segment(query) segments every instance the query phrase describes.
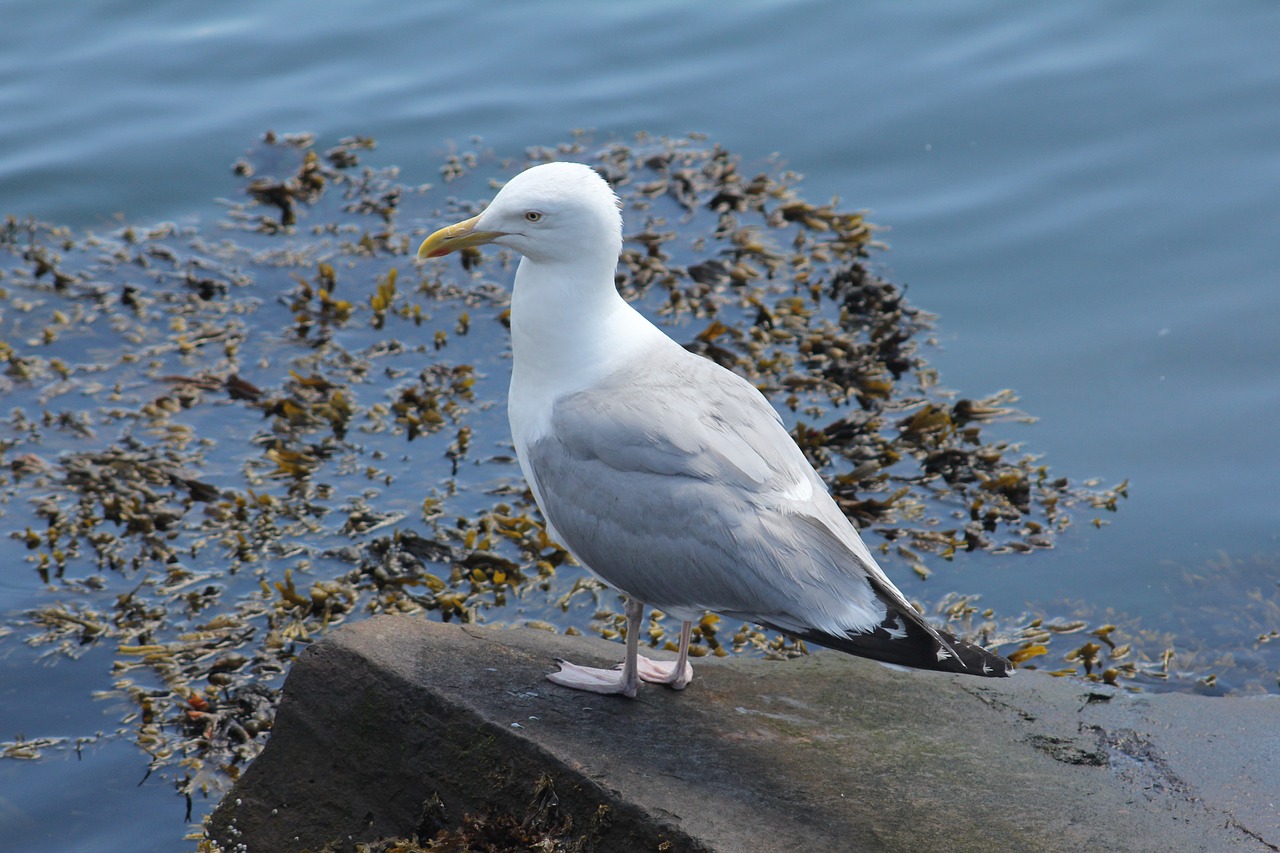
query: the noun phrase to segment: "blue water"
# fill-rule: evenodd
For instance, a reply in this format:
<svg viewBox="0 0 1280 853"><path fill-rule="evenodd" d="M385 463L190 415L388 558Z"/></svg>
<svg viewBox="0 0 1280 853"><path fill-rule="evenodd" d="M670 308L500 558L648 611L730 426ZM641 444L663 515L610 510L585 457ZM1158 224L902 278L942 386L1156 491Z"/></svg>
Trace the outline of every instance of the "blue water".
<svg viewBox="0 0 1280 853"><path fill-rule="evenodd" d="M1280 403L1280 249L1280 6L1268 2L1007 4L790 2L694 3L480 2L80 2L74 5L0 1L0 214L31 215L77 228L215 217L212 199L230 191L229 166L263 130L318 132L325 144L356 133L379 140L378 162L399 164L408 183L434 181L439 152L477 136L501 154L562 141L578 126L608 134L700 132L749 159L777 152L805 177L806 197L868 208L892 248L876 259L917 305L939 314L940 351L931 355L946 384L973 396L1011 386L1041 423L1008 431L1062 473L1131 481L1131 497L1102 531L1082 528L1053 553L963 568L965 589L982 589L1006 611L1052 599L1099 600L1154 621L1186 597L1174 576L1215 559L1258 564L1252 584L1274 598L1280 577L1280 498L1274 484ZM33 766L0 761L0 844L55 850L184 850L181 804L162 783L135 788L144 767L132 746L117 742ZM106 686L105 669L80 664L38 669L0 659L0 740L19 734L81 734L114 725L101 705L68 706L67 696ZM0 574L0 611L26 607L43 594L22 571Z"/></svg>

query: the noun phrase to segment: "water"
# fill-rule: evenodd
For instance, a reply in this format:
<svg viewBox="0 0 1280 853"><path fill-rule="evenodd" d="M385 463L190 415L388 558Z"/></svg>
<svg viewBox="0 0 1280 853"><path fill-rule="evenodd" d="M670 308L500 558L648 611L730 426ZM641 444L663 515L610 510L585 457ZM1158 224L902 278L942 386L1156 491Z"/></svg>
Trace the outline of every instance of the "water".
<svg viewBox="0 0 1280 853"><path fill-rule="evenodd" d="M1041 423L1011 432L1063 473L1132 481L1131 497L1104 531L1081 528L1056 551L1024 561L959 566L965 588L982 589L1008 609L1064 598L1101 601L1157 623L1168 610L1196 609L1179 577L1184 569L1208 574L1206 631L1219 630L1246 587L1274 597L1280 574L1275 424L1280 417L1280 206L1280 64L1280 8L1268 3L1005 4L762 2L735 4L730 14L702 4L264 2L253 4L82 2L73 14L10 0L0 3L0 209L80 228L213 216L212 199L229 191L228 166L263 129L316 131L326 141L363 133L380 141L379 162L400 164L408 181L433 181L438 151L476 135L502 154L564 140L575 126L620 134L701 132L750 159L778 152L805 177L810 201L833 195L872 212L893 248L878 258L890 280L908 283L913 302L940 315L941 351L933 356L945 382L973 396L1011 386ZM130 745L107 743L37 765L0 764L0 837L50 849L183 849L181 803L161 784L134 790L144 766ZM114 725L105 708L82 700L107 677L89 661L33 669L10 641L0 667L0 740L24 733L80 735ZM20 610L45 595L24 571L0 578L0 610ZM1209 560L1238 564L1215 590Z"/></svg>

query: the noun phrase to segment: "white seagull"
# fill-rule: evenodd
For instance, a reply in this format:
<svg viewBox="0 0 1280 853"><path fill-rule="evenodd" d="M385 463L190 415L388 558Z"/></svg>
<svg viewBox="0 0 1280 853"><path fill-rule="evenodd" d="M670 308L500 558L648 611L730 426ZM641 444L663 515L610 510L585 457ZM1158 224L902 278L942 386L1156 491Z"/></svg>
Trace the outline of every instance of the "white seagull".
<svg viewBox="0 0 1280 853"><path fill-rule="evenodd" d="M553 535L589 570L625 596L626 656L620 668L596 669L561 661L549 680L570 688L634 697L640 680L683 689L693 677L688 654L693 621L707 611L763 625L814 643L895 665L984 676L1007 676L1013 669L1006 659L931 626L888 579L762 394L742 377L681 347L625 301L614 286L622 239L620 202L606 181L587 165L559 162L532 167L507 183L482 214L429 235L417 253L423 259L493 242L523 255L515 275L510 317L513 353L508 416L519 464ZM652 661L637 654L645 605L683 620L677 661Z"/></svg>

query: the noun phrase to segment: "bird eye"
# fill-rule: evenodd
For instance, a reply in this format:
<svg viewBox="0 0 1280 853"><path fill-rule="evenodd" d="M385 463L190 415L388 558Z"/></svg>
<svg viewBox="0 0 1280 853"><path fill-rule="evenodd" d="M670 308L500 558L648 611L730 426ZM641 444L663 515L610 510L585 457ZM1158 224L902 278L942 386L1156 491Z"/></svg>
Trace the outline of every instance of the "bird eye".
<svg viewBox="0 0 1280 853"><path fill-rule="evenodd" d="M542 213L535 211L528 211L525 215L526 220L530 222L538 222L542 217Z"/></svg>

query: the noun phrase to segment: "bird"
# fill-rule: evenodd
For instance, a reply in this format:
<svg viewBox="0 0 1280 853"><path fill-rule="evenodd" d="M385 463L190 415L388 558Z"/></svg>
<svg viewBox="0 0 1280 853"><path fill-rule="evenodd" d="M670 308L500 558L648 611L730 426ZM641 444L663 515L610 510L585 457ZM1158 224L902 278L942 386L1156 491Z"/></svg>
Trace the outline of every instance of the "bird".
<svg viewBox="0 0 1280 853"><path fill-rule="evenodd" d="M551 161L528 168L508 181L479 215L433 232L422 242L416 257L423 260L490 243L519 253L510 306L512 365L507 411L517 460L552 536L595 576L623 595L626 626L624 661L612 670L559 661L548 679L567 688L635 697L641 681L683 690L693 678L689 649L694 622L709 612L774 629L802 640L895 666L1000 678L1013 672L1007 659L931 625L890 581L760 390L741 376L681 346L628 303L617 290L615 275L623 241L622 205L610 184L587 164ZM676 661L657 661L638 654L645 606L658 609L682 621Z"/></svg>

